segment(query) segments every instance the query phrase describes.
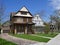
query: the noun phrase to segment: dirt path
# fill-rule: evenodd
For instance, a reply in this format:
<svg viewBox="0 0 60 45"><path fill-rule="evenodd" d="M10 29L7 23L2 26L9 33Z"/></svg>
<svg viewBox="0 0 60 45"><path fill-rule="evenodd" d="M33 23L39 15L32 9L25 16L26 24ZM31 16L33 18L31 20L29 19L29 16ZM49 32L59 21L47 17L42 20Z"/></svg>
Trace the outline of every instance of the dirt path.
<svg viewBox="0 0 60 45"><path fill-rule="evenodd" d="M42 42L38 42L25 39L19 38L12 36L11 36L7 34L2 34L1 33L0 38L2 38L15 43L19 45L28 45L33 44L31 45L39 43L44 44L46 44Z"/></svg>

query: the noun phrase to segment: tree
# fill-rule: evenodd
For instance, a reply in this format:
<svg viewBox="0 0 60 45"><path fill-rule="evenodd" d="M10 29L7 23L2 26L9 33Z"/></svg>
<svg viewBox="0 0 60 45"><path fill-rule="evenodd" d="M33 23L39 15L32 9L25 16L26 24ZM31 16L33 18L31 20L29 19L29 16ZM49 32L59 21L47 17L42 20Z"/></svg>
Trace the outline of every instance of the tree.
<svg viewBox="0 0 60 45"><path fill-rule="evenodd" d="M5 9L4 11L5 8L3 2L0 0L0 31L1 29L2 25L1 27L2 23L2 19L4 19L2 17L4 14Z"/></svg>
<svg viewBox="0 0 60 45"><path fill-rule="evenodd" d="M55 22L56 27L58 30L59 32L60 28L60 10L55 10L57 11L54 11L53 15L50 16L50 17L51 22L50 20L51 23Z"/></svg>
<svg viewBox="0 0 60 45"><path fill-rule="evenodd" d="M50 30L50 25L46 23L45 24L45 29L44 31L47 35Z"/></svg>
<svg viewBox="0 0 60 45"><path fill-rule="evenodd" d="M42 19L46 17L45 14L46 11L44 10L42 10L39 12L35 14L39 14Z"/></svg>

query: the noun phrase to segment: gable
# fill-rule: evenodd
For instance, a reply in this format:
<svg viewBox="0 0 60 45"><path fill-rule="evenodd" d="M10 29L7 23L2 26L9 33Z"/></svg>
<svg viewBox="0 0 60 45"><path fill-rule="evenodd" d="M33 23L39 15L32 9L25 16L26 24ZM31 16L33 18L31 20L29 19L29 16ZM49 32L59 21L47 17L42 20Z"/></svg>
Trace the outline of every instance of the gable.
<svg viewBox="0 0 60 45"><path fill-rule="evenodd" d="M15 16L21 16L28 17L32 17L32 16L26 7L22 7L21 10L16 13Z"/></svg>
<svg viewBox="0 0 60 45"><path fill-rule="evenodd" d="M29 13L28 12L25 16L25 14L21 14L21 12L19 12L14 16L20 16L27 17L31 17L33 16Z"/></svg>
<svg viewBox="0 0 60 45"><path fill-rule="evenodd" d="M35 26L44 26L44 23L38 14L36 14L32 20L33 23L35 23Z"/></svg>
<svg viewBox="0 0 60 45"><path fill-rule="evenodd" d="M38 14L36 14L33 19L33 20L37 20L42 21L42 20Z"/></svg>
<svg viewBox="0 0 60 45"><path fill-rule="evenodd" d="M28 9L26 7L22 7L20 11L24 11L28 12Z"/></svg>

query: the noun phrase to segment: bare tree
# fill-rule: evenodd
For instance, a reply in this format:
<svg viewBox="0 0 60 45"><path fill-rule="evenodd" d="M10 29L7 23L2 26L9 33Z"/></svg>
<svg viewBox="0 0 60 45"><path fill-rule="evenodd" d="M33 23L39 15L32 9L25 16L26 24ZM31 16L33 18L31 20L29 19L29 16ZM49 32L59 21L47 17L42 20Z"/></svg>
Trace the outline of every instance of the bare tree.
<svg viewBox="0 0 60 45"><path fill-rule="evenodd" d="M35 14L39 14L41 18L45 17L45 10L42 10L39 12Z"/></svg>
<svg viewBox="0 0 60 45"><path fill-rule="evenodd" d="M50 23L55 22L56 27L58 30L59 32L60 28L60 10L55 10L57 11L54 11L53 15L50 16L51 21L52 22Z"/></svg>
<svg viewBox="0 0 60 45"><path fill-rule="evenodd" d="M5 9L4 5L2 1L0 1L0 31L1 29L2 21L2 17L4 14L4 9Z"/></svg>

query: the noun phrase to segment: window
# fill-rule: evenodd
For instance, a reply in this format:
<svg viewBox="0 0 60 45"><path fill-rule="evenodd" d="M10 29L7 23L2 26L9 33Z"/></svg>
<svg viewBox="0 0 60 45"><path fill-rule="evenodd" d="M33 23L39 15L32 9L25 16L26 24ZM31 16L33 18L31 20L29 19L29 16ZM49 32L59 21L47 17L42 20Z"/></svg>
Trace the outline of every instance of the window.
<svg viewBox="0 0 60 45"><path fill-rule="evenodd" d="M27 17L27 21L28 23L28 19Z"/></svg>
<svg viewBox="0 0 60 45"><path fill-rule="evenodd" d="M38 20L38 15L37 18Z"/></svg>
<svg viewBox="0 0 60 45"><path fill-rule="evenodd" d="M23 22L23 19L21 18L17 18L17 22Z"/></svg>
<svg viewBox="0 0 60 45"><path fill-rule="evenodd" d="M21 12L21 14L26 15L28 14L25 12Z"/></svg>

